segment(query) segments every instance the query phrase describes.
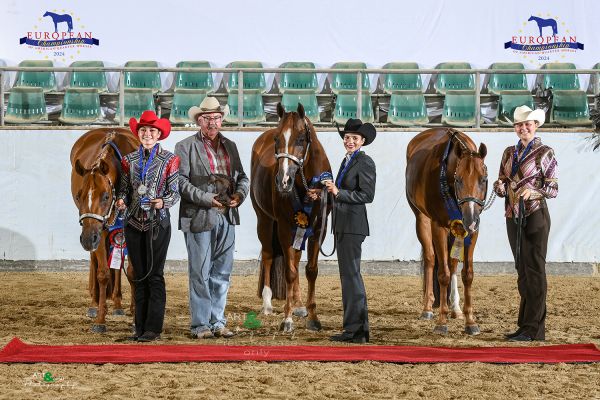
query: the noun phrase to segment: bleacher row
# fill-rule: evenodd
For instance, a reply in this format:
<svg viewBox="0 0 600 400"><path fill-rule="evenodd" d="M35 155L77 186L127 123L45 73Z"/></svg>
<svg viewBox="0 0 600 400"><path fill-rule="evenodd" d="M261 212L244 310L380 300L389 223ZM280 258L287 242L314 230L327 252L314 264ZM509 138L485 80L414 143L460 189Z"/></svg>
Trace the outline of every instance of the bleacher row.
<svg viewBox="0 0 600 400"><path fill-rule="evenodd" d="M342 72L349 69L367 69L366 64L358 62L339 62L331 67L339 72L331 72L320 90L316 72L286 72L285 69L316 69L312 62L289 62L281 65L282 72L277 73L273 86L269 89L263 72L243 72L243 104L242 123L248 125L264 123L275 108L268 104L279 100L287 111L295 110L298 103L302 103L310 120L315 123L343 123L349 118L357 118L357 106L361 103L360 117L365 121L404 127L423 126L436 121L435 103L442 100L441 123L448 126L467 127L476 125L477 104L474 74L435 73L431 75L429 88L424 88L420 73L380 73L376 91L372 92L368 73L360 73L362 99L358 100L358 74ZM126 68L153 68L157 71L124 71L124 120L138 116L146 109L155 109L174 124L190 124L187 114L189 108L200 103L206 95L218 96L229 105L230 113L225 119L225 123L238 124L240 120L238 113L238 73L225 74L220 86L216 88L212 72L175 72L172 91L161 92L162 82L156 61L130 61L125 64ZM529 89L525 73L493 73L486 75L481 92L489 101L496 113L482 121L488 124L509 125L515 107L525 104L533 108L544 104L551 111L547 114L548 122L563 126L590 126L588 94L581 88L577 74L539 74L533 91ZM56 121L65 124L90 125L117 122L119 115L118 93L108 93L106 72L75 71L71 72L67 87L60 94L60 115ZM49 70L40 72L20 71L8 93L4 122L10 124L32 124L48 122L47 96L56 95L57 81L54 71ZM419 70L418 63L396 62L383 65L384 70ZM472 69L467 62L439 63L436 70ZM495 63L489 68L493 70L524 70L522 63ZM211 68L208 61L181 61L176 68ZM53 67L52 61L22 61L18 67ZM104 67L103 61L78 61L70 66L77 68ZM261 62L231 62L229 68L262 68ZM575 65L568 63L547 63L541 69L575 69ZM593 74L589 86L595 83Z"/></svg>

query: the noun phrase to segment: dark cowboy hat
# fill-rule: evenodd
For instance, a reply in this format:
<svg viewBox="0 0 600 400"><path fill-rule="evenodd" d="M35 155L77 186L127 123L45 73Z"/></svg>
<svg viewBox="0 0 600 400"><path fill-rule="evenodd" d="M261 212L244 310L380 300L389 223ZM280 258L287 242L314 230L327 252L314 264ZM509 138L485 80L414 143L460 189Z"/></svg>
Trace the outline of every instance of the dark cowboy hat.
<svg viewBox="0 0 600 400"><path fill-rule="evenodd" d="M169 135L171 130L171 125L168 119L164 118L158 118L154 111L146 110L141 114L139 122L134 118L130 118L129 125L131 130L136 136L140 127L145 126L150 126L156 128L160 130L161 134L158 140L166 139Z"/></svg>
<svg viewBox="0 0 600 400"><path fill-rule="evenodd" d="M349 119L344 126L344 130L340 130L336 122L337 129L340 136L343 140L345 133L357 133L364 137L365 141L364 146L368 145L374 141L376 136L376 130L374 126L370 123L364 123L359 119Z"/></svg>

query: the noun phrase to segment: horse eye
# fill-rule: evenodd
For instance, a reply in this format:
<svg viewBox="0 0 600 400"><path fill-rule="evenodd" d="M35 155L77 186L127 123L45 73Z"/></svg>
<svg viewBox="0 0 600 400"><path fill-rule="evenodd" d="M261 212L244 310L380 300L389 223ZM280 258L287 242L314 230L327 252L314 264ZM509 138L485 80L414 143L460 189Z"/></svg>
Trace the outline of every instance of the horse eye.
<svg viewBox="0 0 600 400"><path fill-rule="evenodd" d="M108 201L108 198L109 196L107 192L104 192L102 196L102 201L104 202Z"/></svg>
<svg viewBox="0 0 600 400"><path fill-rule="evenodd" d="M78 191L76 195L76 199L79 200L81 196L81 191L82 190Z"/></svg>

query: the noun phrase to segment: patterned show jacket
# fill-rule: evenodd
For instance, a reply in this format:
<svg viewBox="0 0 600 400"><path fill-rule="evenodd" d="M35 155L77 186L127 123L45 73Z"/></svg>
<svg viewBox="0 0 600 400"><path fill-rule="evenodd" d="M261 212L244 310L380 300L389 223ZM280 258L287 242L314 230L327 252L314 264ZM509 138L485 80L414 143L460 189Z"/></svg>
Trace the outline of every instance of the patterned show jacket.
<svg viewBox="0 0 600 400"><path fill-rule="evenodd" d="M159 146L158 150L147 171L144 184L147 188L146 198L152 199L163 198L163 208L157 211L157 217L153 221L153 225L157 225L169 217L168 209L178 202L180 198L178 187L180 160L177 156ZM150 227L148 212L140 208L140 196L137 189L141 185L139 164L140 154L139 149L123 157L121 162L122 171L117 199L124 199L128 207L127 212L128 224L141 231L147 231Z"/></svg>
<svg viewBox="0 0 600 400"><path fill-rule="evenodd" d="M510 177L516 145L506 148L503 154L498 179L505 183L507 198L505 204L506 209L505 214L506 218L518 216L518 198L515 193L523 187L528 188L532 191L530 198L525 202L525 216L529 215L535 211L546 207L545 198L555 198L558 193L558 165L552 148L542 144L540 137L534 137L531 149L521 163L514 177ZM500 193L495 183L494 190L499 197L504 197L504 194ZM524 149L523 145L517 156L520 160Z"/></svg>

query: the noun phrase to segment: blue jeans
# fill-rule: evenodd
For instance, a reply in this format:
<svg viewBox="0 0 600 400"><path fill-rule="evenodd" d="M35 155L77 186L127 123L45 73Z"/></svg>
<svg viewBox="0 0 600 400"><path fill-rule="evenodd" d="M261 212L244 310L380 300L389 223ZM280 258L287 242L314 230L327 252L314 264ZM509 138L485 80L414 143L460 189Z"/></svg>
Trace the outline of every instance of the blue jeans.
<svg viewBox="0 0 600 400"><path fill-rule="evenodd" d="M184 232L185 241L188 253L189 291L189 300L191 319L191 331L193 335L206 330L216 330L226 326L225 309L233 262L235 235L235 226L230 224L222 214L218 214L218 222L212 230L198 233Z"/></svg>

